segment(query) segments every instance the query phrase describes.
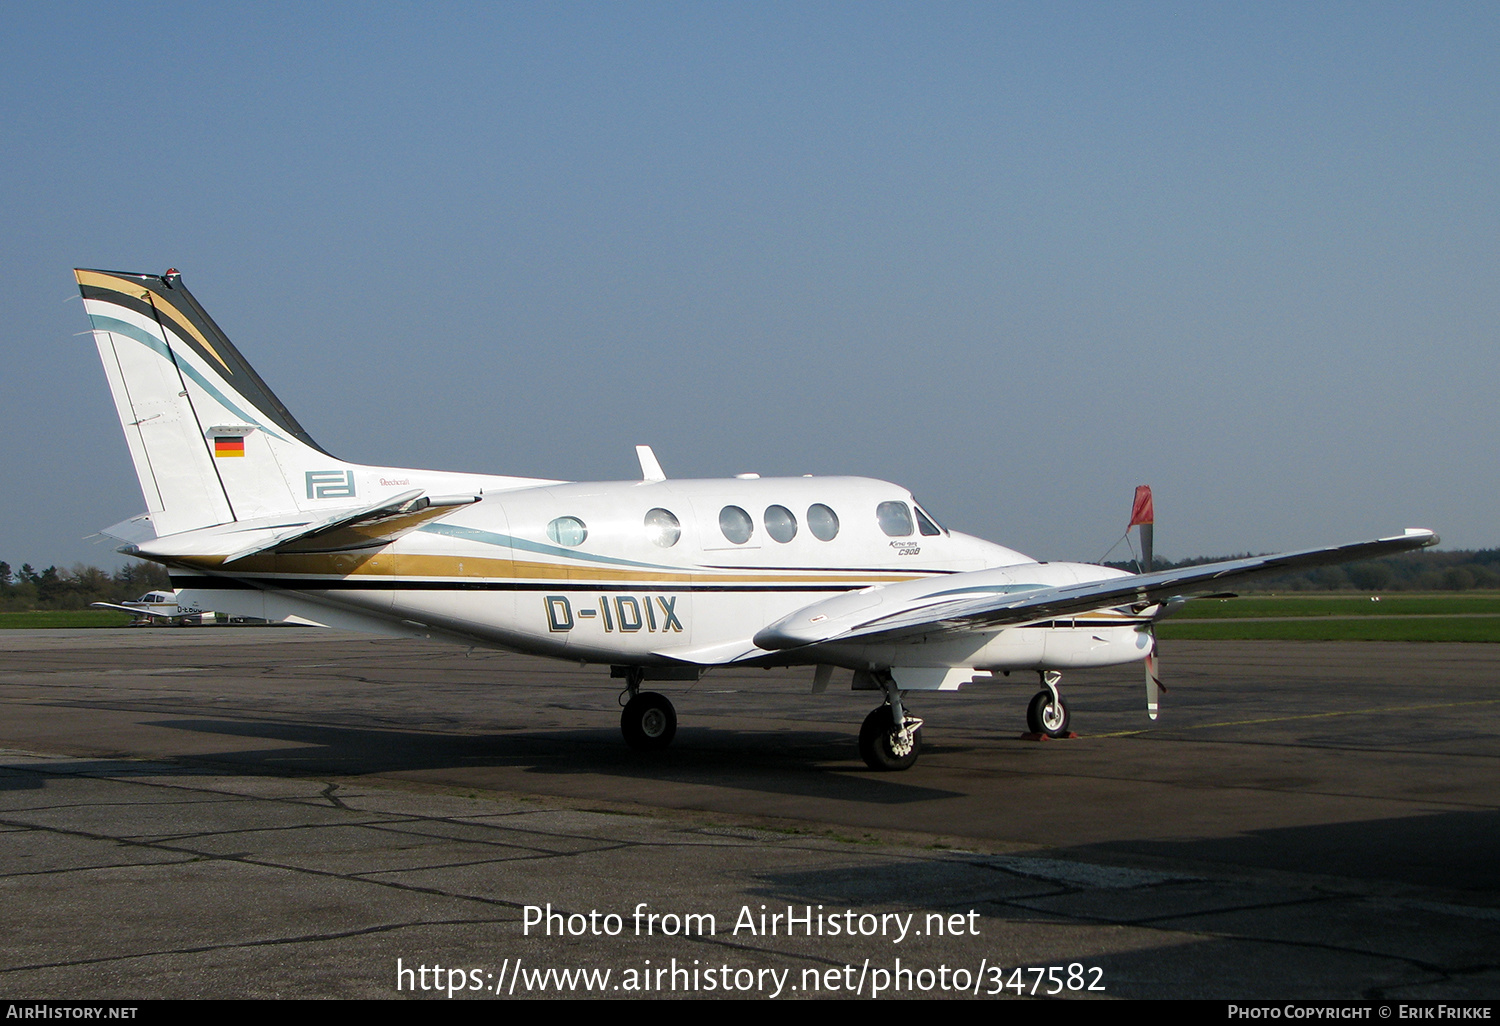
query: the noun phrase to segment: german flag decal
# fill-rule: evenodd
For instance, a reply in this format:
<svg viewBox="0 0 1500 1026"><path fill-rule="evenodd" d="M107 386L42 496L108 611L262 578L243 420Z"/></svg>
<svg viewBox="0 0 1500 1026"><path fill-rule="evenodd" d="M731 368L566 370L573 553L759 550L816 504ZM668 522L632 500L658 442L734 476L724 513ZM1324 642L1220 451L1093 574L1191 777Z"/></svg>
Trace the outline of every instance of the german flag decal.
<svg viewBox="0 0 1500 1026"><path fill-rule="evenodd" d="M241 436L215 436L214 441L214 452L216 457L243 457L245 453L245 438Z"/></svg>

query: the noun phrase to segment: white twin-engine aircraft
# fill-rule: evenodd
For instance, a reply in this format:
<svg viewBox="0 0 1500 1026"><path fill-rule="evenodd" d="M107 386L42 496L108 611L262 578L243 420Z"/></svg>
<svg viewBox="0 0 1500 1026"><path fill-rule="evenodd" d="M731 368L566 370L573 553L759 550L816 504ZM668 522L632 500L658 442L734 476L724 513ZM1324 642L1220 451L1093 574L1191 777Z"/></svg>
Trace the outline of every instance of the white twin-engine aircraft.
<svg viewBox="0 0 1500 1026"><path fill-rule="evenodd" d="M189 293L175 270L158 275L80 269L75 272L149 511L106 530L126 553L163 563L184 605L276 621L451 640L609 666L624 682L622 732L634 748L665 748L676 733L676 712L665 696L640 689L645 680L696 680L707 667L809 665L815 692L825 689L837 667L853 671L853 688L884 692L860 731L860 755L874 769L905 769L918 759L922 721L906 711L909 692L950 690L1017 670L1037 671L1042 684L1026 715L1032 733L1065 735L1070 716L1058 689L1060 670L1146 661L1148 714L1158 715L1153 624L1192 595L1223 592L1227 583L1299 568L1375 557L1437 544L1427 529L1369 542L1136 575L1095 565L1041 561L943 527L901 486L848 477L668 479L648 446L638 447L642 481L583 483L355 465L319 448Z"/></svg>

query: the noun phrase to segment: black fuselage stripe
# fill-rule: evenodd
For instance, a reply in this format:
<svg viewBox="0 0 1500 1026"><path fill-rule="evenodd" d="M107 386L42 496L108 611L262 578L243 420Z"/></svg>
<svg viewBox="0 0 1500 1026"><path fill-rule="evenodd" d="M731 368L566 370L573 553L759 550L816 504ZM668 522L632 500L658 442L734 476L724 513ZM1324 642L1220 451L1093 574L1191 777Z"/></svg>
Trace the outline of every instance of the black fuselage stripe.
<svg viewBox="0 0 1500 1026"><path fill-rule="evenodd" d="M539 582L397 580L338 578L279 578L261 577L227 578L172 575L174 588L201 590L233 590L270 589L290 591L494 591L529 592L841 592L859 590L869 586L864 584L816 584L794 585L780 584L728 585L639 583L623 582L608 584L567 581Z"/></svg>

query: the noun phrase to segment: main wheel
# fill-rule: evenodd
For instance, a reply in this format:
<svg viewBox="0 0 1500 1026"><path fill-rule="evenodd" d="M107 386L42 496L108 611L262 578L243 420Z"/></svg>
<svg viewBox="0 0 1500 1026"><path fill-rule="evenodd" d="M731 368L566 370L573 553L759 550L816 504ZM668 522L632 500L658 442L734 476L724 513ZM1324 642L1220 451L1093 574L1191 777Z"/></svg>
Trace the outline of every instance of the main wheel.
<svg viewBox="0 0 1500 1026"><path fill-rule="evenodd" d="M1054 703L1050 691L1044 690L1037 693L1030 702L1027 712L1027 724L1031 733L1044 734L1056 738L1067 736L1070 719L1069 710L1060 697Z"/></svg>
<svg viewBox="0 0 1500 1026"><path fill-rule="evenodd" d="M658 750L666 748L674 738L677 722L675 710L671 702L662 694L650 692L640 692L627 703L622 711L621 728L625 741L633 748L639 750Z"/></svg>
<svg viewBox="0 0 1500 1026"><path fill-rule="evenodd" d="M892 708L888 705L883 705L873 710L866 718L860 730L859 747L861 756L869 768L880 771L905 770L916 762L921 749L920 725L909 732L909 739L903 739L895 726Z"/></svg>

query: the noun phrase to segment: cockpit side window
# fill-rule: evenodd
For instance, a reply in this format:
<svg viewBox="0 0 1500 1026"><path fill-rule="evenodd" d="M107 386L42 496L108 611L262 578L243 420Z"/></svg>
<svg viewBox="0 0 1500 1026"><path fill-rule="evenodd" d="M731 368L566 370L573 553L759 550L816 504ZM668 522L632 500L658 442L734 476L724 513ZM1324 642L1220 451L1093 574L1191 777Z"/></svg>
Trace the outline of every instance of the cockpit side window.
<svg viewBox="0 0 1500 1026"><path fill-rule="evenodd" d="M894 501L887 501L879 504L877 508L877 518L882 531L889 537L907 537L914 533L913 523L909 507L904 502Z"/></svg>

